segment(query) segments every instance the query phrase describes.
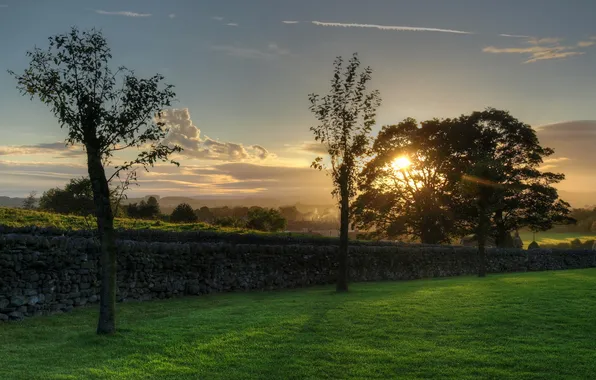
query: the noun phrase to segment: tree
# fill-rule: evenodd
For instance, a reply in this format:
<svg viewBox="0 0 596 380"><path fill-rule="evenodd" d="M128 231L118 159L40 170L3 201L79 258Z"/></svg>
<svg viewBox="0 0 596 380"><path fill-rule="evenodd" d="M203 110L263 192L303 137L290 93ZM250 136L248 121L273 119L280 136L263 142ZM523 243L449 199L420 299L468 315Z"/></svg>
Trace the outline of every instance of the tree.
<svg viewBox="0 0 596 380"><path fill-rule="evenodd" d="M359 188L360 192L353 206L355 225L363 230L373 230L372 237L383 238L412 238L427 244L448 243L458 232L457 203L454 193L459 185L459 177L454 175L451 161L457 156L453 153L447 132L452 124L451 120L433 120L422 122L419 127L416 120L408 118L396 125L384 126L375 140L371 151L372 157L362 170Z"/></svg>
<svg viewBox="0 0 596 380"><path fill-rule="evenodd" d="M350 203L356 192L357 178L360 167L360 160L366 154L370 144L369 134L375 122L376 111L381 102L379 91L367 92L367 84L371 79L372 70L369 66L359 73L360 61L355 53L344 69L343 60L340 56L334 61L334 73L329 94L322 97L315 94L309 95L310 109L320 124L309 129L314 133L315 141L324 145L329 156L327 165L322 157L317 157L313 162L312 167L319 170L328 169L334 185L333 195L339 199L341 220L340 225L340 240L338 254L338 264L337 292L343 292L348 290L348 235L350 219Z"/></svg>
<svg viewBox="0 0 596 380"><path fill-rule="evenodd" d="M192 223L197 222L198 219L192 208L189 204L185 203L181 203L174 209L170 217L170 221L176 223Z"/></svg>
<svg viewBox="0 0 596 380"><path fill-rule="evenodd" d="M134 174L137 167L150 168L156 161L167 161L172 153L180 151L180 147L160 144L168 132L160 118L162 110L170 105L175 96L171 85L163 85L164 77L158 74L147 79L137 78L133 72L122 66L114 72L110 69L111 51L104 36L97 30L80 31L74 26L70 32L50 37L48 50L36 48L26 54L30 59L29 67L20 75L8 71L17 79L19 91L32 99L36 97L51 109L61 126L68 128L67 143L84 146L87 157L87 168L91 183L101 249L101 273L100 312L97 331L101 335L115 332L116 270L116 251L114 223L114 215L110 199L110 180L129 170ZM114 167L111 175L106 175L106 167L110 165L115 153L131 147L140 151L137 157Z"/></svg>
<svg viewBox="0 0 596 380"><path fill-rule="evenodd" d="M160 215L160 207L158 202L155 197L149 197L146 202L143 200L138 203L134 203L127 206L126 210L128 216L132 218L145 219L154 219Z"/></svg>
<svg viewBox="0 0 596 380"><path fill-rule="evenodd" d="M490 213L491 234L499 247L505 246L511 232L526 227L534 231L544 231L550 229L556 224L567 224L576 222L570 215L570 204L558 198L558 192L553 186L565 178L564 174L541 171L540 167L546 158L555 153L553 149L541 146L534 129L518 120L505 111L489 108L481 112L475 112L468 116L462 116L457 120L465 135L459 134L460 148L459 159L466 168L473 168L480 163L490 163L494 171L489 174L491 178L484 178L499 186L493 186L493 195L495 202Z"/></svg>
<svg viewBox="0 0 596 380"><path fill-rule="evenodd" d="M39 206L41 210L64 214L73 214L85 216L93 214L95 211L93 196L92 184L89 178L81 177L72 179L65 185L64 189L58 188L53 188L43 193L39 201ZM113 191L111 197L113 203Z"/></svg>
<svg viewBox="0 0 596 380"><path fill-rule="evenodd" d="M28 210L34 210L36 207L38 201L36 197L37 193L36 191L32 191L23 202L22 204L22 208Z"/></svg>
<svg viewBox="0 0 596 380"><path fill-rule="evenodd" d="M301 214L298 210L296 206L283 206L278 208L282 216L288 221L294 221L298 220Z"/></svg>
<svg viewBox="0 0 596 380"><path fill-rule="evenodd" d="M213 215L211 211L207 206L204 206L199 209L194 211L197 216L199 221L205 222L209 222L208 223L212 221L214 216Z"/></svg>
<svg viewBox="0 0 596 380"><path fill-rule="evenodd" d="M251 208L248 213L248 220L246 224L246 228L263 231L272 232L277 232L285 229L287 222L278 210L274 209L267 209L258 207L256 208Z"/></svg>

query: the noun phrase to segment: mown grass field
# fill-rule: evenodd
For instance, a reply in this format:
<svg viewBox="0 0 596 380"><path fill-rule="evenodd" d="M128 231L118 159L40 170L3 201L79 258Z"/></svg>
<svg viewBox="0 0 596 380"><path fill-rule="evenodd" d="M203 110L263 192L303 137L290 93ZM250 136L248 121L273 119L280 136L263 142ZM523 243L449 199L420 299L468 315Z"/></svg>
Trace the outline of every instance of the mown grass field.
<svg viewBox="0 0 596 380"><path fill-rule="evenodd" d="M592 379L596 370L596 323L594 317L596 313L596 269L496 275L483 279L472 277L402 282L354 284L348 294L336 294L332 286L289 291L228 294L118 305L119 332L112 337L95 336L96 308L77 309L71 314L32 318L22 322L0 324L0 379L398 379Z"/></svg>
<svg viewBox="0 0 596 380"><path fill-rule="evenodd" d="M536 240L539 245L548 245L553 246L562 243L571 243L572 240L578 239L583 242L590 240L596 240L596 234L592 234L569 232L553 232L548 231L536 233ZM525 249L532 242L533 236L532 232L520 232L520 237L524 243Z"/></svg>

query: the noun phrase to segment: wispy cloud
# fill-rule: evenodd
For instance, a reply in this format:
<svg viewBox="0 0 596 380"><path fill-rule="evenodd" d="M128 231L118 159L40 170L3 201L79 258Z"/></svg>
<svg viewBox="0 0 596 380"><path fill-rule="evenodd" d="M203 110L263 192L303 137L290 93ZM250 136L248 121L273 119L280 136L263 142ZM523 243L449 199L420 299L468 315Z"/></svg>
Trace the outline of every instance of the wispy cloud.
<svg viewBox="0 0 596 380"><path fill-rule="evenodd" d="M95 14L96 13L104 15L113 15L131 17L150 17L151 15L152 14L144 13L139 13L128 11L113 11L95 10Z"/></svg>
<svg viewBox="0 0 596 380"><path fill-rule="evenodd" d="M370 28L382 30L393 31L403 31L426 32L439 32L444 33L467 34L475 34L471 32L457 30L445 29L422 27L400 26L391 26L383 25L367 24L345 23L324 22L316 21L312 21L312 24L320 26L329 27L361 28Z"/></svg>
<svg viewBox="0 0 596 380"><path fill-rule="evenodd" d="M500 34L498 35L502 37L517 38L531 38L531 36L521 35L504 34Z"/></svg>
<svg viewBox="0 0 596 380"><path fill-rule="evenodd" d="M530 37L524 42L526 46L516 47L502 47L488 46L483 49L483 52L497 54L524 54L529 57L523 63L532 63L544 60L561 59L585 54L585 52L577 49L579 48L588 47L596 44L591 41L581 41L576 44L561 44L562 39L558 38L540 38Z"/></svg>
<svg viewBox="0 0 596 380"><path fill-rule="evenodd" d="M212 19L218 21L223 21L224 19L223 17L217 16L213 16Z"/></svg>
<svg viewBox="0 0 596 380"><path fill-rule="evenodd" d="M228 26L237 27L240 25L237 23L227 23L226 25Z"/></svg>
<svg viewBox="0 0 596 380"><path fill-rule="evenodd" d="M24 145L0 146L0 156L27 156L41 154L52 155L56 155L56 158L74 157L83 155L84 154L83 150L79 147L67 145L63 142L57 142L53 143L43 143L32 145Z"/></svg>
<svg viewBox="0 0 596 380"><path fill-rule="evenodd" d="M168 17L171 19L175 18L176 16L173 12L171 15L170 13Z"/></svg>
<svg viewBox="0 0 596 380"><path fill-rule="evenodd" d="M287 24L297 24L300 22L298 21L282 21L282 23Z"/></svg>
<svg viewBox="0 0 596 380"><path fill-rule="evenodd" d="M213 50L226 53L227 55L241 58L262 59L271 59L290 54L289 50L280 48L277 44L270 43L265 50L259 49L225 45L220 45L212 46Z"/></svg>

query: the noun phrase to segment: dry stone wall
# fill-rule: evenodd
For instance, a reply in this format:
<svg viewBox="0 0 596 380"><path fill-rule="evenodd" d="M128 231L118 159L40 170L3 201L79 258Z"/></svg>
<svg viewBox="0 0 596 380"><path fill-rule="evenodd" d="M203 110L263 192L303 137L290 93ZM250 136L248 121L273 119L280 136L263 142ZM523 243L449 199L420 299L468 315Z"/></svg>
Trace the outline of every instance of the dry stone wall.
<svg viewBox="0 0 596 380"><path fill-rule="evenodd" d="M282 245L234 244L223 242L175 243L120 240L118 244L118 301L142 301L186 295L196 295L223 292L292 288L334 283L336 268L335 259L336 247L329 245L288 244ZM99 257L96 241L87 237L0 233L0 320L16 320L39 314L67 312L76 307L99 302ZM476 273L476 250L470 247L426 246L379 246L362 245L350 247L350 278L353 282L415 279L467 275ZM596 251L518 250L501 250L493 249L488 252L488 271L492 273L567 269L596 267Z"/></svg>

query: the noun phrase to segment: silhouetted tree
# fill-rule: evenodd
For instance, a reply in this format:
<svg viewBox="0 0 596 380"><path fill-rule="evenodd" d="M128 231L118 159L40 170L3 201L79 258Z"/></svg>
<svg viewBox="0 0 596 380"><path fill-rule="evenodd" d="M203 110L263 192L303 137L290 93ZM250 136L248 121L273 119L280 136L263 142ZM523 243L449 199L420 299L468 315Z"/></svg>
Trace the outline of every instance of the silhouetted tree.
<svg viewBox="0 0 596 380"><path fill-rule="evenodd" d="M401 237L414 238L426 244L436 244L449 242L452 236L458 235L457 199L453 196L459 185L460 177L454 173L450 161L456 158L449 140L449 130L452 120L432 120L424 122L419 126L416 120L409 118L396 125L384 126L375 140L371 151L372 157L362 170L358 196L353 205L354 220L357 227L366 230L373 230L371 237L396 239Z"/></svg>
<svg viewBox="0 0 596 380"><path fill-rule="evenodd" d="M198 219L192 208L189 204L185 203L181 203L174 209L170 217L170 221L176 223L195 223Z"/></svg>
<svg viewBox="0 0 596 380"><path fill-rule="evenodd" d="M197 215L199 221L211 223L214 217L213 214L210 209L206 206L204 206L199 209L195 210L195 214Z"/></svg>
<svg viewBox="0 0 596 380"><path fill-rule="evenodd" d="M278 210L257 207L255 208L251 208L248 213L248 219L246 225L247 228L263 231L276 232L284 230L287 222Z"/></svg>
<svg viewBox="0 0 596 380"><path fill-rule="evenodd" d="M366 155L370 142L369 134L375 122L376 111L381 102L379 91L367 92L367 84L371 79L372 70L369 66L359 73L360 63L357 54L354 54L344 69L342 57L337 58L334 63L334 71L330 93L322 97L315 94L308 95L311 103L310 109L320 124L311 128L316 140L324 145L329 155L327 166L322 157L317 157L311 166L319 170L328 168L335 188L332 194L339 198L341 219L340 226L340 240L338 254L338 268L337 291L343 292L348 290L348 237L350 218L350 203L356 192L358 174L360 167L360 159Z"/></svg>
<svg viewBox="0 0 596 380"><path fill-rule="evenodd" d="M43 193L39 201L39 206L41 210L65 214L73 214L85 216L95 213L95 208L91 181L88 178L82 177L81 178L71 179L64 189L58 188L53 188Z"/></svg>
<svg viewBox="0 0 596 380"><path fill-rule="evenodd" d="M34 210L36 207L38 201L36 197L37 193L36 191L32 191L25 199L22 204L22 208L28 210Z"/></svg>
<svg viewBox="0 0 596 380"><path fill-rule="evenodd" d="M458 121L461 132L455 135L459 135L459 159L465 167L472 168L480 162L490 162L494 170L490 174L493 178L487 178L499 186L493 188L494 205L490 212L490 232L499 247L505 246L511 232L526 227L534 231L545 231L557 224L567 224L576 222L570 215L570 205L559 198L557 190L553 186L565 178L563 174L540 171L544 159L555 153L552 149L541 146L534 129L514 118L506 111L489 108L482 112L475 112L468 116L461 116ZM495 172L497 167L500 172Z"/></svg>
<svg viewBox="0 0 596 380"><path fill-rule="evenodd" d="M154 219L160 215L160 207L158 202L155 197L149 197L146 202L143 200L138 203L134 203L127 206L126 210L128 216L132 218L147 219Z"/></svg>
<svg viewBox="0 0 596 380"><path fill-rule="evenodd" d="M298 210L296 206L283 206L278 208L282 216L288 221L294 221L298 220L301 214Z"/></svg>
<svg viewBox="0 0 596 380"><path fill-rule="evenodd" d="M109 66L112 55L107 42L101 32L94 30L81 32L74 26L69 33L49 37L49 49L36 48L26 54L30 59L29 67L20 75L10 72L18 80L18 88L23 95L37 98L50 107L62 127L68 128L67 143L83 145L86 151L88 173L92 184L95 213L101 245L101 274L100 313L97 331L100 334L113 333L115 329L116 275L116 253L114 223L114 216L110 199L109 181L124 171L140 166L146 169L158 161L167 161L170 154L182 150L178 146L170 147L161 143L167 132L162 121L154 121L175 96L170 85L162 86L163 76L156 75L148 79L138 79L132 71L120 66L114 73ZM115 153L130 147L141 150L136 158L115 167L111 176L106 175L106 167Z"/></svg>

